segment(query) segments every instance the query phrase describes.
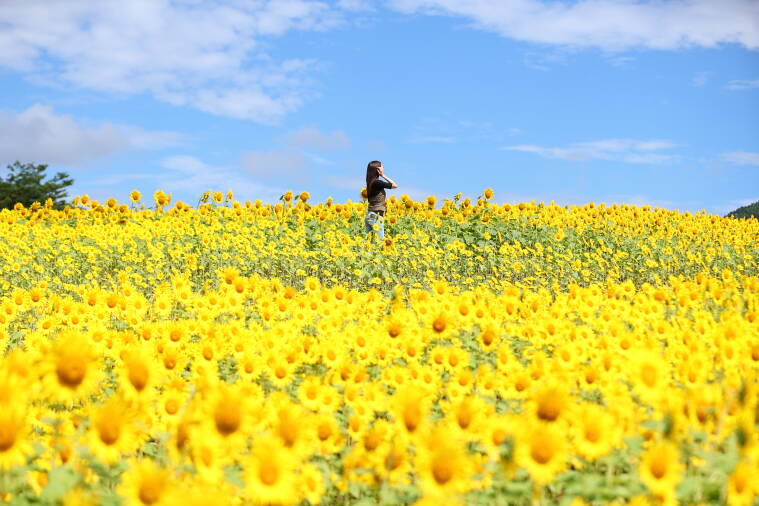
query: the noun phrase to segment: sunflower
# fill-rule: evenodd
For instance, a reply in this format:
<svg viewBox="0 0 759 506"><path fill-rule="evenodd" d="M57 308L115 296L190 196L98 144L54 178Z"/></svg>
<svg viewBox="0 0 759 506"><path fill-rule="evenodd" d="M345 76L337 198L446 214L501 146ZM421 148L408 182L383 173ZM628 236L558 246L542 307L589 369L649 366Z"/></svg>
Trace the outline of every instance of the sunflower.
<svg viewBox="0 0 759 506"><path fill-rule="evenodd" d="M153 460L146 458L129 460L129 468L122 476L118 490L119 496L125 500L125 506L165 506L176 504L173 497L175 486L172 481L169 470L157 466Z"/></svg>
<svg viewBox="0 0 759 506"><path fill-rule="evenodd" d="M67 492L62 499L62 506L98 506L98 497L92 492L80 487L74 487Z"/></svg>
<svg viewBox="0 0 759 506"><path fill-rule="evenodd" d="M310 424L316 435L316 439L320 453L324 455L332 453L337 453L341 448L343 444L343 438L334 415L330 414L320 414L315 416L313 420Z"/></svg>
<svg viewBox="0 0 759 506"><path fill-rule="evenodd" d="M160 393L155 395L153 402L150 409L143 408L143 411L147 411L152 422L155 430L162 432L173 432L176 427L185 415L188 409L188 386L181 378L175 378L167 383L163 388Z"/></svg>
<svg viewBox="0 0 759 506"><path fill-rule="evenodd" d="M260 375L262 367L262 362L261 357L250 352L244 352L237 358L238 364L238 372L244 379L254 380Z"/></svg>
<svg viewBox="0 0 759 506"><path fill-rule="evenodd" d="M250 432L254 421L250 409L250 405L247 398L238 386L229 385L224 382L217 385L209 387L208 398L204 403L202 424L206 433L220 444L228 448L235 448L244 443Z"/></svg>
<svg viewBox="0 0 759 506"><path fill-rule="evenodd" d="M535 484L544 485L553 480L554 476L565 469L569 450L568 444L561 430L553 424L522 420L522 423L526 423L526 427L521 434L517 434L516 449L516 461L518 465L528 471Z"/></svg>
<svg viewBox="0 0 759 506"><path fill-rule="evenodd" d="M193 441L191 447L191 455L197 477L200 482L206 484L214 484L223 482L224 478L224 466L232 463L233 452L225 452L220 446L215 443L214 439L198 431L197 436Z"/></svg>
<svg viewBox="0 0 759 506"><path fill-rule="evenodd" d="M485 324L479 333L478 340L480 346L484 352L489 352L494 350L498 350L501 340L496 328L492 323Z"/></svg>
<svg viewBox="0 0 759 506"><path fill-rule="evenodd" d="M120 375L119 384L123 386L126 398L136 401L140 404L147 404L156 397L156 389L159 379L159 370L156 365L154 360L145 349L133 345L123 353L122 367L120 369Z"/></svg>
<svg viewBox="0 0 759 506"><path fill-rule="evenodd" d="M169 441L166 446L168 451L170 462L183 463L191 451L191 439L193 439L193 433L197 434L196 423L188 416L184 416L171 428ZM198 430L202 431L202 427Z"/></svg>
<svg viewBox="0 0 759 506"><path fill-rule="evenodd" d="M757 494L759 494L759 470L756 466L752 466L750 461L745 460L741 460L734 468L728 481L727 500L729 505L744 505L748 506L752 505Z"/></svg>
<svg viewBox="0 0 759 506"><path fill-rule="evenodd" d="M15 406L26 405L27 401L26 397L29 385L28 373L31 365L28 360L30 357L25 353L16 348L11 351L4 358L0 359L0 410Z"/></svg>
<svg viewBox="0 0 759 506"><path fill-rule="evenodd" d="M298 485L299 495L307 500L311 504L319 504L326 487L325 488L324 478L321 471L313 464L307 464L301 468L297 479Z"/></svg>
<svg viewBox="0 0 759 506"><path fill-rule="evenodd" d="M322 384L322 379L317 376L307 376L298 386L298 392L297 396L300 403L308 409L316 412L320 406L320 399L322 391L325 387Z"/></svg>
<svg viewBox="0 0 759 506"><path fill-rule="evenodd" d="M419 439L421 444L416 447L414 466L420 489L425 497L452 497L466 492L474 487L474 482L471 478L474 471L472 463L467 453L465 443L454 432L443 426L434 426L421 435Z"/></svg>
<svg viewBox="0 0 759 506"><path fill-rule="evenodd" d="M667 363L661 355L651 350L640 350L630 354L632 369L630 376L631 382L643 401L655 406L667 390L670 379L669 367Z"/></svg>
<svg viewBox="0 0 759 506"><path fill-rule="evenodd" d="M674 496L676 487L682 478L683 465L679 462L679 453L676 445L667 439L653 444L645 453L638 469L638 473L642 481L654 496L661 498L669 498Z"/></svg>
<svg viewBox="0 0 759 506"><path fill-rule="evenodd" d="M485 402L482 398L476 395L465 395L458 400L452 403L449 409L442 410L446 413L445 421L451 426L452 430L457 431L471 439L481 439L487 436L482 432L486 421L493 413L492 407Z"/></svg>
<svg viewBox="0 0 759 506"><path fill-rule="evenodd" d="M46 365L45 369L44 388L51 399L56 401L72 403L83 399L96 392L99 382L103 377L103 371L98 357L89 341L84 336L73 331L68 331L53 343L45 359Z"/></svg>
<svg viewBox="0 0 759 506"><path fill-rule="evenodd" d="M271 382L278 388L283 389L289 385L295 378L295 364L290 364L281 353L276 353L271 356L267 362L265 369Z"/></svg>
<svg viewBox="0 0 759 506"><path fill-rule="evenodd" d="M428 423L429 399L423 389L416 385L403 385L394 394L391 402L394 416L397 424L404 429L410 434L416 433L417 430L424 427Z"/></svg>
<svg viewBox="0 0 759 506"><path fill-rule="evenodd" d="M263 434L254 439L252 454L243 461L245 488L246 495L261 504L294 504L299 502L301 498L297 484L296 470L302 463L284 446L279 438Z"/></svg>
<svg viewBox="0 0 759 506"><path fill-rule="evenodd" d="M4 406L0 411L0 470L5 470L17 466L23 466L26 462L26 456L32 452L32 448L27 439L27 432L29 428L27 421L27 415L24 409L22 409L23 404L16 404L14 405Z"/></svg>
<svg viewBox="0 0 759 506"><path fill-rule="evenodd" d="M560 382L556 379L552 378L537 383L533 386L529 402L529 411L538 420L544 422L551 423L563 420L567 418L572 407L572 402L569 391L565 383Z"/></svg>
<svg viewBox="0 0 759 506"><path fill-rule="evenodd" d="M510 478L516 468L514 457L515 435L518 424L518 418L514 418L513 415L495 415L488 418L484 429L483 430L484 436L482 440L487 455L493 460L499 462L506 475Z"/></svg>
<svg viewBox="0 0 759 506"><path fill-rule="evenodd" d="M610 452L619 439L619 432L613 415L597 405L591 404L583 404L578 410L572 421L573 441L578 454L588 460L593 460Z"/></svg>
<svg viewBox="0 0 759 506"><path fill-rule="evenodd" d="M450 329L452 323L450 315L445 311L439 311L432 314L431 319L430 325L432 330L438 335L445 336L446 329Z"/></svg>
<svg viewBox="0 0 759 506"><path fill-rule="evenodd" d="M124 399L118 396L112 396L101 406L91 408L88 442L88 448L91 454L103 461L110 464L122 459L124 455L128 454L136 450L141 440L133 424L134 414L129 408Z"/></svg>
<svg viewBox="0 0 759 506"><path fill-rule="evenodd" d="M274 436L279 438L283 446L294 455L304 456L313 450L311 443L315 441L316 431L310 428L310 421L306 411L299 405L294 403L284 394L271 394L268 400L272 408L270 415L270 426L272 427Z"/></svg>

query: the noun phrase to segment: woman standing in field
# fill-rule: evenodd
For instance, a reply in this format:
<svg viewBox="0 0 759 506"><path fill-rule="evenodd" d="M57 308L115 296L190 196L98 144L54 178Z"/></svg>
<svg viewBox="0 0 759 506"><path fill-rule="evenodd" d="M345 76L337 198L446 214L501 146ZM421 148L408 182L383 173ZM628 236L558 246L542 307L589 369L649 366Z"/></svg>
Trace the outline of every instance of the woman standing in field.
<svg viewBox="0 0 759 506"><path fill-rule="evenodd" d="M366 192L369 205L367 214L365 218L365 232L370 233L374 228L374 223L378 224L377 235L380 239L384 239L384 229L383 222L386 209L386 196L385 189L394 189L399 186L391 179L384 174L384 169L380 161L373 161L368 164L366 174ZM387 181L381 181L381 177ZM372 240L374 240L374 234L372 234Z"/></svg>

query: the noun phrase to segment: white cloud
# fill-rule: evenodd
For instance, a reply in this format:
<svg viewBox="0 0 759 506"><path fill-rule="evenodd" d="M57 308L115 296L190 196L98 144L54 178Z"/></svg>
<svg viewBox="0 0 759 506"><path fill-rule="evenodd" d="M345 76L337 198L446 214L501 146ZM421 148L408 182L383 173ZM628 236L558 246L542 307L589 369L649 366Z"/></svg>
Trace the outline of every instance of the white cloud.
<svg viewBox="0 0 759 506"><path fill-rule="evenodd" d="M410 143L456 143L456 137L438 136L421 136L419 137L415 137L409 140Z"/></svg>
<svg viewBox="0 0 759 506"><path fill-rule="evenodd" d="M284 146L268 150L250 151L241 154L241 167L249 174L259 178L270 180L275 178L285 184L306 185L315 181L312 175L316 171L315 166L326 166L335 165L332 161L318 154L307 151L302 148L311 148L321 152L325 151L346 150L350 148L350 141L346 134L340 130L325 132L313 127L305 127L284 135L278 139Z"/></svg>
<svg viewBox="0 0 759 506"><path fill-rule="evenodd" d="M691 82L693 86L700 87L706 84L710 77L712 73L710 72L697 72L693 77Z"/></svg>
<svg viewBox="0 0 759 506"><path fill-rule="evenodd" d="M167 131L148 131L128 125L105 123L95 126L86 126L67 115L57 115L50 106L37 104L16 115L0 109L0 163L16 161L52 164L68 166L83 164L91 160L134 149L158 149L178 144L179 134Z"/></svg>
<svg viewBox="0 0 759 506"><path fill-rule="evenodd" d="M200 197L206 190L221 191L233 190L236 200L254 200L259 198L266 202L276 201L285 190L252 180L248 175L238 169L210 165L195 157L184 155L179 155L166 158L159 164L165 169L153 178L160 188L168 192L182 192Z"/></svg>
<svg viewBox="0 0 759 506"><path fill-rule="evenodd" d="M240 164L247 173L256 177L266 179L276 178L287 183L303 185L307 184L312 180L309 169L310 164L302 154L290 148L274 149L267 151L254 151L243 153Z"/></svg>
<svg viewBox="0 0 759 506"><path fill-rule="evenodd" d="M555 148L551 148L532 145L517 145L501 148L506 150L527 152L537 154L546 158L557 158L578 161L590 159L594 157L593 154L586 150L577 149Z"/></svg>
<svg viewBox="0 0 759 506"><path fill-rule="evenodd" d="M750 89L759 88L759 79L755 79L753 80L730 80L726 86L726 89L735 90L743 90Z"/></svg>
<svg viewBox="0 0 759 506"><path fill-rule="evenodd" d="M302 151L302 154L309 160L315 164L327 166L334 165L334 162L328 159L318 155L310 152Z"/></svg>
<svg viewBox="0 0 759 506"><path fill-rule="evenodd" d="M492 121L485 120L458 119L434 117L421 117L413 127L407 142L414 144L427 143L435 143L446 144L462 142L480 142L484 141L503 142L509 137L520 134L521 130L514 127L506 128L495 125Z"/></svg>
<svg viewBox="0 0 759 506"><path fill-rule="evenodd" d="M614 56L608 55L607 59L613 66L618 67L623 67L632 62L637 58L628 56Z"/></svg>
<svg viewBox="0 0 759 506"><path fill-rule="evenodd" d="M335 130L331 132L323 132L316 128L310 127L305 127L288 134L283 139L291 145L301 147L309 147L325 151L340 150L346 150L350 148L350 141L346 134L341 130Z"/></svg>
<svg viewBox="0 0 759 506"><path fill-rule="evenodd" d="M127 95L147 93L161 101L193 107L214 114L254 120L263 123L275 123L285 114L298 108L309 92L305 74L315 66L313 61L296 59L278 63L272 62L263 49L268 37L277 36L291 30L325 30L343 23L344 11L317 0L268 0L219 2L215 0L192 0L180 2L168 0L78 0L54 1L4 0L0 13L0 65L23 73L35 81L70 85L84 89Z"/></svg>
<svg viewBox="0 0 759 506"><path fill-rule="evenodd" d="M759 166L759 153L754 153L742 151L736 151L734 152L724 153L722 156L723 159L731 163L739 165L754 165Z"/></svg>
<svg viewBox="0 0 759 506"><path fill-rule="evenodd" d="M674 148L677 144L664 140L653 140L643 141L631 139L607 139L603 140L575 143L571 144L567 147L548 147L533 145L523 145L507 146L500 149L533 153L546 158L554 158L575 161L583 161L596 159L624 161L628 163L653 164L676 160L678 156L669 154L653 153L657 151Z"/></svg>
<svg viewBox="0 0 759 506"><path fill-rule="evenodd" d="M676 49L695 46L712 47L724 43L738 43L750 49L759 49L759 31L756 26L759 15L759 3L754 0L676 0L672 1L582 0L569 2L559 1L545 2L534 0L390 0L390 5L403 12L458 16L471 20L474 27L495 32L505 37L523 41L581 47L597 47L606 50L617 51L639 47L655 49Z"/></svg>
<svg viewBox="0 0 759 506"><path fill-rule="evenodd" d="M371 1L367 0L338 0L338 6L346 10L351 11L371 11L375 10L373 6Z"/></svg>
<svg viewBox="0 0 759 506"><path fill-rule="evenodd" d="M526 66L537 70L546 71L550 70L551 66L558 64L566 65L568 61L567 51L553 50L555 51L541 51L543 52L528 51L523 54L523 62Z"/></svg>
<svg viewBox="0 0 759 506"><path fill-rule="evenodd" d="M367 186L364 178L352 176L330 175L324 178L323 183L327 186L335 188L350 190L355 190L358 195L363 187Z"/></svg>
<svg viewBox="0 0 759 506"><path fill-rule="evenodd" d="M387 144L381 141L371 141L367 143L367 148L372 151L374 151L383 152L388 150Z"/></svg>

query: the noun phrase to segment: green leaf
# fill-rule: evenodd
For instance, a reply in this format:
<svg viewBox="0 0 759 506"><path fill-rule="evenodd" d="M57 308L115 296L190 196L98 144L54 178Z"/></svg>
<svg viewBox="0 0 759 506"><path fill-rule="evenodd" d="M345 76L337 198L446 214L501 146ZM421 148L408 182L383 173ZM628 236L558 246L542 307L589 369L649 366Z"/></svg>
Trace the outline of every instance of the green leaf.
<svg viewBox="0 0 759 506"><path fill-rule="evenodd" d="M48 483L43 489L40 495L40 499L47 502L55 503L62 500L68 491L76 485L80 480L80 476L71 468L67 466L63 466L52 469L48 474Z"/></svg>

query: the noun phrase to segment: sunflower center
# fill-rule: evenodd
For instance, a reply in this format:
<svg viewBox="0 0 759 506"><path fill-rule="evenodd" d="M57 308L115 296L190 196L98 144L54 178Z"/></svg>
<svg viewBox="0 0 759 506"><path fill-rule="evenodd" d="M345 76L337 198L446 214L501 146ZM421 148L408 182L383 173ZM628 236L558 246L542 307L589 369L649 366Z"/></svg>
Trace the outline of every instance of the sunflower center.
<svg viewBox="0 0 759 506"><path fill-rule="evenodd" d="M364 438L364 446L367 451L373 451L378 447L380 443L380 439L379 435L375 432L371 432Z"/></svg>
<svg viewBox="0 0 759 506"><path fill-rule="evenodd" d="M318 431L318 436L321 441L325 441L330 437L332 432L330 427L325 424L323 424L319 426Z"/></svg>
<svg viewBox="0 0 759 506"><path fill-rule="evenodd" d="M159 476L147 476L141 482L138 495L141 502L148 505L158 502L162 494L163 488L163 482Z"/></svg>
<svg viewBox="0 0 759 506"><path fill-rule="evenodd" d="M538 403L537 416L543 420L552 422L556 420L559 416L562 408L560 399L556 395L552 395L542 399Z"/></svg>
<svg viewBox="0 0 759 506"><path fill-rule="evenodd" d="M737 493L742 494L746 489L748 485L746 476L744 472L739 472L734 475L734 488Z"/></svg>
<svg viewBox="0 0 759 506"><path fill-rule="evenodd" d="M4 419L0 421L0 452L4 452L8 450L15 444L17 431L15 424L10 420Z"/></svg>
<svg viewBox="0 0 759 506"><path fill-rule="evenodd" d="M63 385L70 388L75 388L81 384L84 378L86 371L86 364L84 358L77 355L67 356L61 358L57 365L56 371L59 382Z"/></svg>
<svg viewBox="0 0 759 506"><path fill-rule="evenodd" d="M108 417L104 417L98 422L97 427L99 437L101 441L107 445L112 445L118 441L121 431L121 427L119 422L113 419L109 419Z"/></svg>
<svg viewBox="0 0 759 506"><path fill-rule="evenodd" d="M404 407L403 414L404 424L406 428L409 432L413 432L419 425L421 421L422 415L420 407L415 404L409 403Z"/></svg>
<svg viewBox="0 0 759 506"><path fill-rule="evenodd" d="M439 316L434 320L433 324L433 328L436 332L440 333L444 331L446 327L446 321L444 317L443 316Z"/></svg>
<svg viewBox="0 0 759 506"><path fill-rule="evenodd" d="M654 386L656 382L656 371L654 367L649 364L645 364L642 369L641 374L641 378L644 384L650 388Z"/></svg>
<svg viewBox="0 0 759 506"><path fill-rule="evenodd" d="M403 462L402 455L398 452L394 451L387 455L385 464L387 469L391 471L396 469L400 467Z"/></svg>
<svg viewBox="0 0 759 506"><path fill-rule="evenodd" d="M453 463L448 459L437 457L433 463L432 468L432 473L435 480L439 485L443 485L450 481L453 477Z"/></svg>
<svg viewBox="0 0 759 506"><path fill-rule="evenodd" d="M164 365L166 369L173 370L175 367L177 362L175 357L171 356L167 356L165 357L164 358Z"/></svg>
<svg viewBox="0 0 759 506"><path fill-rule="evenodd" d="M259 476L262 483L269 486L273 485L277 481L278 477L278 472L275 466L266 463L259 469Z"/></svg>
<svg viewBox="0 0 759 506"><path fill-rule="evenodd" d="M295 444L298 439L298 426L297 422L289 417L286 417L281 420L278 432L280 436L284 442L286 446L291 447Z"/></svg>
<svg viewBox="0 0 759 506"><path fill-rule="evenodd" d="M600 440L600 431L598 426L591 422L585 427L585 439L590 442L595 443Z"/></svg>
<svg viewBox="0 0 759 506"><path fill-rule="evenodd" d="M226 436L231 434L238 430L241 424L241 414L239 406L230 399L224 399L219 402L216 408L214 418L216 427L219 433Z"/></svg>
<svg viewBox="0 0 759 506"><path fill-rule="evenodd" d="M534 461L542 465L547 464L551 460L553 456L553 452L551 447L544 442L538 441L534 443L531 449L531 456Z"/></svg>
<svg viewBox="0 0 759 506"><path fill-rule="evenodd" d="M208 446L203 446L200 451L200 456L203 463L206 467L210 467L213 461L213 454L211 450Z"/></svg>
<svg viewBox="0 0 759 506"><path fill-rule="evenodd" d="M129 365L129 381L136 390L141 392L146 386L148 382L149 374L147 366L141 362L136 362Z"/></svg>
<svg viewBox="0 0 759 506"><path fill-rule="evenodd" d="M465 408L460 411L457 415L457 422L460 428L467 429L470 425L472 421L473 417L473 412L469 409Z"/></svg>
<svg viewBox="0 0 759 506"><path fill-rule="evenodd" d="M176 433L175 441L175 445L178 450L183 449L189 438L188 429L186 423L183 422L178 425Z"/></svg>
<svg viewBox="0 0 759 506"><path fill-rule="evenodd" d="M169 399L165 402L165 410L167 414L172 415L176 414L177 413L179 408L179 404L177 400L173 398Z"/></svg>
<svg viewBox="0 0 759 506"><path fill-rule="evenodd" d="M652 461L650 466L651 474L657 479L662 479L666 474L667 468L667 464L665 459L661 457L657 457Z"/></svg>

